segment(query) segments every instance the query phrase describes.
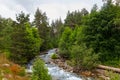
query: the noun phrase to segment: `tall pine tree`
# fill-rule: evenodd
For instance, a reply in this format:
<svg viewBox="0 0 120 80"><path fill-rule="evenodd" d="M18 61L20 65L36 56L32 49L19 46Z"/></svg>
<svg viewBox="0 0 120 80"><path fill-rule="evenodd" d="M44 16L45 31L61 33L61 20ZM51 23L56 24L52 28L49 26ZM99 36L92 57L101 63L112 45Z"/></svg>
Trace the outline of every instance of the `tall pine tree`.
<svg viewBox="0 0 120 80"><path fill-rule="evenodd" d="M50 48L51 45L49 43L49 38L50 38L49 34L50 30L48 26L48 20L46 14L47 13L42 13L39 9L39 7L36 11L34 16L35 18L33 24L34 22L34 26L38 28L38 30L40 38L42 38L43 42L42 46L41 46L40 50L45 50L49 48Z"/></svg>
<svg viewBox="0 0 120 80"><path fill-rule="evenodd" d="M29 15L25 15L22 11L18 16L17 14L16 20L17 18L17 22L14 22L14 23L13 27L14 25L13 33L11 37L12 39L12 43L10 51L11 51L11 58L10 56L11 60L12 60L17 63L21 64L25 64L26 63L30 60L35 57L35 55L39 53L40 45L41 42L39 36L37 32L37 29L34 28L30 25L29 20Z"/></svg>

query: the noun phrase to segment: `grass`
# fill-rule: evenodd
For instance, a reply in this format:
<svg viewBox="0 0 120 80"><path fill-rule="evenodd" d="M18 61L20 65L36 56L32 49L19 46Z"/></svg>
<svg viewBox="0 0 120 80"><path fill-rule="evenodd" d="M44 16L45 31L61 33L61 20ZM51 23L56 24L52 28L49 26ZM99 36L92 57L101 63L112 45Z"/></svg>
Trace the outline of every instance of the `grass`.
<svg viewBox="0 0 120 80"><path fill-rule="evenodd" d="M58 59L58 55L54 53L51 55L52 60L53 59Z"/></svg>
<svg viewBox="0 0 120 80"><path fill-rule="evenodd" d="M108 71L105 73L109 76L110 80L119 80L120 78L120 74L110 71Z"/></svg>
<svg viewBox="0 0 120 80"><path fill-rule="evenodd" d="M25 69L17 64L14 63L7 59L7 58L4 53L0 53L0 80L4 79L2 78L9 80L30 80L27 76L25 72Z"/></svg>

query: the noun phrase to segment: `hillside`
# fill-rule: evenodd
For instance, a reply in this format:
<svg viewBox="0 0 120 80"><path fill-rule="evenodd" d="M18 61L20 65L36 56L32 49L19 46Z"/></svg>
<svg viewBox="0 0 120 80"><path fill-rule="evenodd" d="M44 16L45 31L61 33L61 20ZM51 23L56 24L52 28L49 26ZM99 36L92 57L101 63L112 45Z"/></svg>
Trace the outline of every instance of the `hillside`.
<svg viewBox="0 0 120 80"><path fill-rule="evenodd" d="M26 75L24 67L22 67L19 65L14 63L7 59L5 55L3 54L4 53L0 54L0 80L29 80L29 79Z"/></svg>

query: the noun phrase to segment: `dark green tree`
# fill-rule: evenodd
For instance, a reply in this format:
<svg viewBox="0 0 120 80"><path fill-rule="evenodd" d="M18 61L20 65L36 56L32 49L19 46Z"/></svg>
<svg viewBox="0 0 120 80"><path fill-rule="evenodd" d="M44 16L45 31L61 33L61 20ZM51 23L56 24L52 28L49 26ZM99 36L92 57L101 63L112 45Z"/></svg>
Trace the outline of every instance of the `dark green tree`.
<svg viewBox="0 0 120 80"><path fill-rule="evenodd" d="M39 9L39 7L36 11L34 16L35 18L33 24L34 22L34 26L38 28L38 30L40 38L42 38L43 43L41 47L41 50L45 50L51 47L51 44L49 43L50 41L49 37L50 38L49 32L50 34L50 28L48 26L48 20L46 14L47 13L42 13Z"/></svg>
<svg viewBox="0 0 120 80"><path fill-rule="evenodd" d="M81 14L84 16L89 14L89 13L84 7L81 11Z"/></svg>
<svg viewBox="0 0 120 80"><path fill-rule="evenodd" d="M120 44L119 45L120 39L119 40L120 33L118 27L119 27L119 23L117 26L117 24L119 21L119 14L118 14L120 11L120 7L116 5L115 5L110 1L112 0L108 0L108 2L104 4L104 5L100 11L101 12L92 13L89 15L86 21L86 25L87 25L84 35L85 33L85 38L84 40L86 44L88 47L92 47L94 49L95 53L101 52L100 56L100 60L102 61L106 61L105 62L112 59L113 60L118 60L120 55L118 48L119 48Z"/></svg>
<svg viewBox="0 0 120 80"><path fill-rule="evenodd" d="M76 25L81 25L82 21L81 23L82 17L82 15L80 11L74 11L72 12L68 11L65 21L65 24L64 25L69 27L73 29L74 29Z"/></svg>
<svg viewBox="0 0 120 80"><path fill-rule="evenodd" d="M60 52L60 56L67 59L70 58L69 47L70 46L71 46L70 42L71 43L70 35L71 37L71 32L72 32L71 28L68 27L67 26L62 34L59 44Z"/></svg>
<svg viewBox="0 0 120 80"><path fill-rule="evenodd" d="M58 47L58 43L61 35L62 34L62 30L63 24L61 19L56 19L58 20L52 21L50 29L50 34L51 42L53 46L54 47Z"/></svg>
<svg viewBox="0 0 120 80"><path fill-rule="evenodd" d="M29 21L29 16L24 14L22 11L17 17L17 22L14 22L13 25L14 27L12 35L11 34L12 42L11 47L10 52L11 50L11 57L10 55L11 60L12 60L17 63L21 64L25 64L26 63L30 60L35 57L35 54L36 56L39 52L41 42L39 37L38 34L37 29L33 28L32 27L29 22L28 19Z"/></svg>
<svg viewBox="0 0 120 80"><path fill-rule="evenodd" d="M24 26L24 23L29 22L29 14L25 15L21 10L21 14L16 15L16 19L18 23L22 25L23 24Z"/></svg>
<svg viewBox="0 0 120 80"><path fill-rule="evenodd" d="M10 19L0 18L1 19L0 22L0 50L5 51L9 51L11 43L11 37L10 37L13 31L13 29L12 25L13 21Z"/></svg>
<svg viewBox="0 0 120 80"><path fill-rule="evenodd" d="M98 62L98 55L94 53L92 49L88 49L84 44L79 44L81 45L73 45L70 51L72 60L74 65L75 69L82 70L89 70L93 69L97 66Z"/></svg>
<svg viewBox="0 0 120 80"><path fill-rule="evenodd" d="M91 10L91 13L97 12L98 8L97 4L94 4Z"/></svg>

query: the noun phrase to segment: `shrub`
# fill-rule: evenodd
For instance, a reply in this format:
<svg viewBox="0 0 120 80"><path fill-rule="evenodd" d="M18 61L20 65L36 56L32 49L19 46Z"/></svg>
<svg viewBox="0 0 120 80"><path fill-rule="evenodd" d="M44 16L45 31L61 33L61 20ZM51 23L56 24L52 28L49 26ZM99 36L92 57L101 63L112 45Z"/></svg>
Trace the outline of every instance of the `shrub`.
<svg viewBox="0 0 120 80"><path fill-rule="evenodd" d="M58 59L58 55L54 53L51 55L52 60L53 59Z"/></svg>
<svg viewBox="0 0 120 80"><path fill-rule="evenodd" d="M26 75L25 68L23 67L21 67L20 72L17 74L20 76L25 76Z"/></svg>
<svg viewBox="0 0 120 80"><path fill-rule="evenodd" d="M48 70L45 65L45 64L41 59L37 58L34 63L33 66L33 73L31 79L32 80L51 80L51 76L48 74Z"/></svg>
<svg viewBox="0 0 120 80"><path fill-rule="evenodd" d="M69 50L65 49L61 50L59 52L60 57L67 59L68 59L70 58L70 54Z"/></svg>
<svg viewBox="0 0 120 80"><path fill-rule="evenodd" d="M87 70L85 69L90 70L94 68L95 68L98 62L98 55L94 53L92 49L88 49L85 45L74 45L73 47L72 45L71 53L72 59L74 63L74 66L78 68L76 69L80 68L78 69L84 69Z"/></svg>
<svg viewBox="0 0 120 80"><path fill-rule="evenodd" d="M25 76L25 69L16 64L13 64L10 68L10 69L12 73L12 74L21 76Z"/></svg>
<svg viewBox="0 0 120 80"><path fill-rule="evenodd" d="M72 29L68 27L67 26L62 34L61 39L60 37L59 45L60 53L59 53L62 58L69 59L70 58L69 49L69 45L70 47L72 42L71 41L70 35L71 37Z"/></svg>
<svg viewBox="0 0 120 80"><path fill-rule="evenodd" d="M13 74L18 74L20 71L20 66L19 66L16 64L15 64L11 66L10 69Z"/></svg>
<svg viewBox="0 0 120 80"><path fill-rule="evenodd" d="M109 76L110 80L119 80L120 79L120 75L117 73L111 71L107 71L106 74Z"/></svg>
<svg viewBox="0 0 120 80"><path fill-rule="evenodd" d="M115 67L119 67L120 65L120 59L111 59L105 62L102 63L105 65Z"/></svg>

